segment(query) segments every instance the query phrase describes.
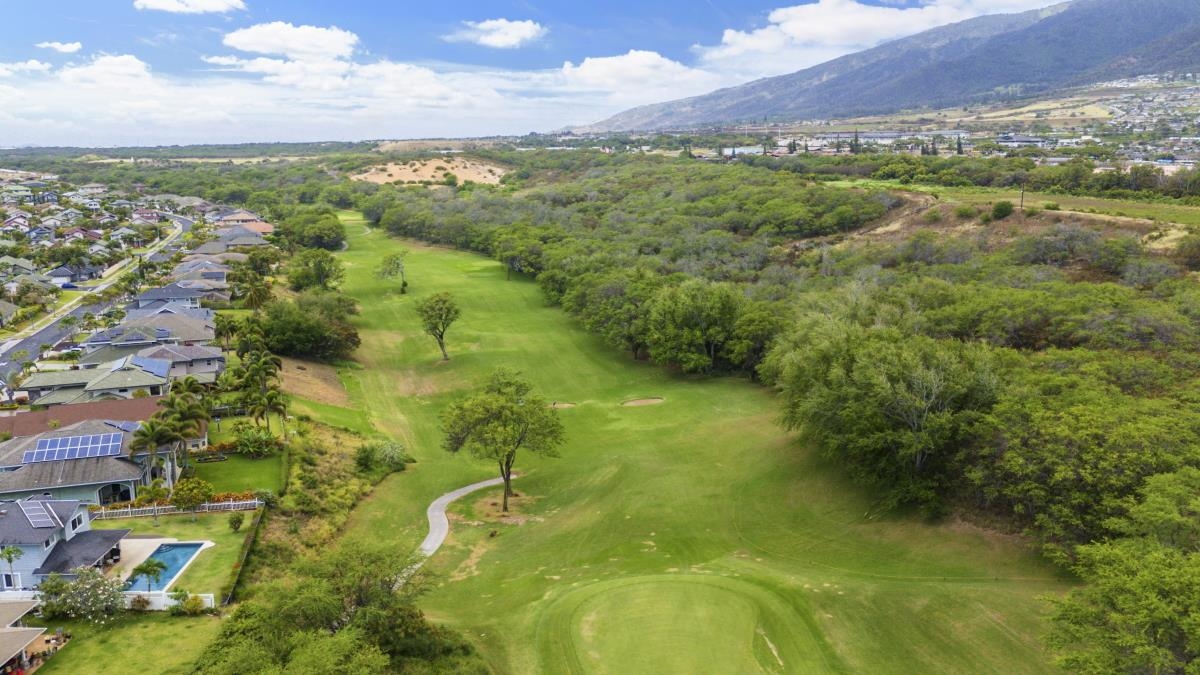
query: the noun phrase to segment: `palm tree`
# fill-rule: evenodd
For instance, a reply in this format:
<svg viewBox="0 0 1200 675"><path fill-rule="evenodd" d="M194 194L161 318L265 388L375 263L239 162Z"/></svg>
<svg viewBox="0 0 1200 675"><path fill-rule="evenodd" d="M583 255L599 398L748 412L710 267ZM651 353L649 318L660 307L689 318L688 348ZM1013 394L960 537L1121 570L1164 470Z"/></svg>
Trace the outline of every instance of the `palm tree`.
<svg viewBox="0 0 1200 675"><path fill-rule="evenodd" d="M185 439L179 429L171 420L153 417L143 423L134 433L130 446L130 456L140 453L147 453L151 455L152 465L158 463L160 459L159 450L162 446L177 443ZM167 471L167 484L169 488L173 484L173 477Z"/></svg>
<svg viewBox="0 0 1200 675"><path fill-rule="evenodd" d="M180 379L173 383L171 389L172 393L177 393L190 396L198 400L201 395L205 392L205 388L196 377L189 375Z"/></svg>
<svg viewBox="0 0 1200 675"><path fill-rule="evenodd" d="M243 307L254 310L256 315L261 308L271 301L273 295L270 287L268 283L260 280L247 285L243 299Z"/></svg>
<svg viewBox="0 0 1200 675"><path fill-rule="evenodd" d="M10 572L10 580L15 586L16 580L14 569L14 562L23 556L23 549L10 545L0 548L0 558L4 559L8 564Z"/></svg>
<svg viewBox="0 0 1200 675"><path fill-rule="evenodd" d="M217 314L214 319L214 325L215 337L220 340L224 351L228 351L230 347L230 339L238 332L239 326L239 322L234 318L228 315L222 314Z"/></svg>
<svg viewBox="0 0 1200 675"><path fill-rule="evenodd" d="M130 576L130 581L137 578L145 578L147 585L147 592L150 592L153 583L157 583L160 579L162 574L166 571L166 564L161 560L154 558L148 558L132 569Z"/></svg>
<svg viewBox="0 0 1200 675"><path fill-rule="evenodd" d="M204 424L211 419L209 407L202 403L198 396L189 392L173 390L171 395L158 403L162 408L156 416L169 422L179 431L181 438L177 443L177 451L183 455L183 466L187 466L190 462L186 441L189 438L196 438L200 436L204 428ZM197 387L201 386L195 379L189 377L179 382L190 379Z"/></svg>
<svg viewBox="0 0 1200 675"><path fill-rule="evenodd" d="M288 397L278 388L271 388L263 397L267 430L271 430L269 415L273 413L279 415L282 429L287 412Z"/></svg>
<svg viewBox="0 0 1200 675"><path fill-rule="evenodd" d="M158 502L165 500L169 496L169 492L164 485L163 479L159 478L153 480L150 485L144 486L139 490L139 499L143 499L151 503L153 509L152 514L154 524L158 525L159 521ZM2 551L0 551L0 557L2 557Z"/></svg>
<svg viewBox="0 0 1200 675"><path fill-rule="evenodd" d="M247 391L256 391L261 394L266 394L272 380L278 379L278 373L282 366L282 362L280 358L266 351L259 351L247 355L241 364L244 375L243 385Z"/></svg>

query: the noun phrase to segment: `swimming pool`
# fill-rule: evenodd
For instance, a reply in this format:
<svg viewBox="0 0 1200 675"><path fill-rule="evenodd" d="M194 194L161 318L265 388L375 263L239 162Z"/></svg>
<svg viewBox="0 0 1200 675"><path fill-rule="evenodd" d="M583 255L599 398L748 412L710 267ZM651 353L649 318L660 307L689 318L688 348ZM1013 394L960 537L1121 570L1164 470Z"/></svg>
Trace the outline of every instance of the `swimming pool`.
<svg viewBox="0 0 1200 675"><path fill-rule="evenodd" d="M167 589L175 579L200 550L204 545L200 543L171 543L160 545L149 557L163 562L167 566L157 581L150 580L150 591L162 591ZM127 582L124 589L135 591L145 591L147 587L147 579L143 577L138 577Z"/></svg>

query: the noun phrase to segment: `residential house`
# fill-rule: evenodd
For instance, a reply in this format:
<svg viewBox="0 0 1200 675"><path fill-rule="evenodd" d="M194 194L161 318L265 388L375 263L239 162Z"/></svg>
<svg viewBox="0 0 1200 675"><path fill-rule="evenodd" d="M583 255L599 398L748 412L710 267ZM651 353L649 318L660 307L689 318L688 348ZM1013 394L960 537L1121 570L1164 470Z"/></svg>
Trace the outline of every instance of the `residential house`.
<svg viewBox="0 0 1200 675"><path fill-rule="evenodd" d="M97 196L104 195L108 189L106 185L93 183L85 185L79 187L77 191L80 195L87 197L88 196Z"/></svg>
<svg viewBox="0 0 1200 675"><path fill-rule="evenodd" d="M182 262L173 269L171 277L175 280L191 280L200 279L223 282L227 282L227 275L231 271L230 267L221 263L205 260Z"/></svg>
<svg viewBox="0 0 1200 675"><path fill-rule="evenodd" d="M74 208L69 208L57 214L68 223L73 223L81 218L83 218L85 214Z"/></svg>
<svg viewBox="0 0 1200 675"><path fill-rule="evenodd" d="M54 191L43 191L35 195L34 201L40 204L58 204L60 198L58 193Z"/></svg>
<svg viewBox="0 0 1200 675"><path fill-rule="evenodd" d="M210 241L202 244L193 250L193 254L204 255L217 255L226 254L230 248L226 243L219 241Z"/></svg>
<svg viewBox="0 0 1200 675"><path fill-rule="evenodd" d="M17 275L33 273L35 269L34 263L26 259L9 256L0 256L0 277L7 278Z"/></svg>
<svg viewBox="0 0 1200 675"><path fill-rule="evenodd" d="M63 425L56 429L13 438L0 444L0 496L7 499L20 499L32 496L44 498L77 500L93 504L104 504L135 499L137 490L160 477L171 483L179 476L179 470L173 447L165 446L158 449L158 458L154 458L146 451L135 452L131 447L135 434L143 422L132 420L89 419Z"/></svg>
<svg viewBox="0 0 1200 675"><path fill-rule="evenodd" d="M124 320L129 321L162 315L179 315L211 323L213 322L215 314L213 310L206 308L196 308L177 303L166 302L152 307L141 309L128 309Z"/></svg>
<svg viewBox="0 0 1200 675"><path fill-rule="evenodd" d="M53 228L55 229L67 226L68 224L66 220L58 216L47 216L41 219L40 224L44 227Z"/></svg>
<svg viewBox="0 0 1200 675"><path fill-rule="evenodd" d="M109 234L110 241L120 242L124 246L132 245L137 246L141 244L143 240L142 234L128 227L120 227Z"/></svg>
<svg viewBox="0 0 1200 675"><path fill-rule="evenodd" d="M167 361L172 364L168 374L172 381L191 376L195 378L202 384L213 384L225 369L226 359L222 351L218 348L203 346L171 345L160 345L141 350L137 354L144 358Z"/></svg>
<svg viewBox="0 0 1200 675"><path fill-rule="evenodd" d="M51 291L56 288L55 284L46 276L34 273L20 274L5 281L3 285L5 291L10 295L16 294L22 285L31 285L45 291Z"/></svg>
<svg viewBox="0 0 1200 675"><path fill-rule="evenodd" d="M18 547L23 553L10 567L6 564L2 579L5 590L32 590L52 573L71 578L77 568L104 566L120 559L120 542L131 530L92 530L87 502L79 500L47 499L39 496L13 501L0 502L0 545ZM27 647L30 633L21 635L20 639Z"/></svg>
<svg viewBox="0 0 1200 675"><path fill-rule="evenodd" d="M14 231L18 230L23 232L28 229L30 220L29 216L23 212L18 212L10 215L4 220L3 226L6 231Z"/></svg>
<svg viewBox="0 0 1200 675"><path fill-rule="evenodd" d="M68 230L62 234L62 238L65 242L69 243L81 241L98 241L103 239L103 231L91 230L76 227Z"/></svg>
<svg viewBox="0 0 1200 675"><path fill-rule="evenodd" d="M0 601L0 672L12 673L27 672L30 661L30 648L47 629L39 627L26 627L21 620L40 605L37 600L14 600L12 601Z"/></svg>
<svg viewBox="0 0 1200 675"><path fill-rule="evenodd" d="M85 199L80 202L83 207L93 212L101 211L102 206L101 202L95 199Z"/></svg>
<svg viewBox="0 0 1200 675"><path fill-rule="evenodd" d="M65 285L79 283L99 279L103 276L104 266L85 264L79 265L64 265L49 271L47 275L55 285L61 287Z"/></svg>
<svg viewBox="0 0 1200 675"><path fill-rule="evenodd" d="M264 221L259 220L250 222L238 223L240 228L265 236L273 234L275 230L275 226Z"/></svg>
<svg viewBox="0 0 1200 675"><path fill-rule="evenodd" d="M0 417L0 433L11 438L30 436L56 431L65 427L90 420L119 420L138 423L145 422L161 410L160 403L165 397L144 397L140 398L97 401L27 411ZM208 446L207 428L202 428L197 436L186 440L187 446L192 449L204 449Z"/></svg>
<svg viewBox="0 0 1200 675"><path fill-rule="evenodd" d="M226 265L235 262L246 262L249 258L248 254L237 252L225 252L223 253L211 254L193 253L186 256L181 261L185 263L207 261Z"/></svg>
<svg viewBox="0 0 1200 675"><path fill-rule="evenodd" d="M20 185L10 185L4 187L0 190L4 195L15 199L19 202L23 202L32 199L33 193L30 188Z"/></svg>
<svg viewBox="0 0 1200 675"><path fill-rule="evenodd" d="M44 406L63 405L101 400L128 399L144 396L159 396L168 392L170 363L136 356L130 356L94 369L34 372L26 379L13 398Z"/></svg>
<svg viewBox="0 0 1200 675"><path fill-rule="evenodd" d="M213 222L223 227L227 226L240 225L245 223L260 222L261 218L256 214L244 209L237 209L237 210L219 215Z"/></svg>
<svg viewBox="0 0 1200 675"><path fill-rule="evenodd" d="M166 286L145 291L135 298L136 308L146 308L156 303L168 302L196 308L200 307L201 299L207 294L202 290L184 288L177 283L173 283Z"/></svg>

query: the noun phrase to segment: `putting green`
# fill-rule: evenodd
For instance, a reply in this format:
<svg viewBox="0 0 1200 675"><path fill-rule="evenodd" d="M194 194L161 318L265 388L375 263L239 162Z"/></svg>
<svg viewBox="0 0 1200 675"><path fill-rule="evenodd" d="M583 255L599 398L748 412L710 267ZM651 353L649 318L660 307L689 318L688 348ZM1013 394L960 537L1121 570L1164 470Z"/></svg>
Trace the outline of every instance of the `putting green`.
<svg viewBox="0 0 1200 675"><path fill-rule="evenodd" d="M542 648L570 672L608 673L651 672L661 674L781 672L829 672L836 658L790 606L780 598L751 584L722 577L694 575L659 576L624 579L590 585L560 598L543 615Z"/></svg>

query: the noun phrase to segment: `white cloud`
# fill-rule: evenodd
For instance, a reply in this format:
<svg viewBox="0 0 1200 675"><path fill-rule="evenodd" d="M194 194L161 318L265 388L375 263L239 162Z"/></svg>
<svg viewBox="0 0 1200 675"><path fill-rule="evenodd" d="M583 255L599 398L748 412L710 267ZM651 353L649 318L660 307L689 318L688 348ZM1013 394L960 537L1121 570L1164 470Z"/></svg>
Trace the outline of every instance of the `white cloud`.
<svg viewBox="0 0 1200 675"><path fill-rule="evenodd" d="M577 89L594 90L608 93L616 99L645 99L664 96L675 98L702 93L720 85L720 77L712 73L688 67L652 51L632 50L623 55L607 57L588 57L578 65L568 62L563 65L562 71L566 84Z"/></svg>
<svg viewBox="0 0 1200 675"><path fill-rule="evenodd" d="M452 42L468 42L487 47L502 49L515 49L537 40L547 34L548 29L533 20L516 21L500 18L478 22L464 21L465 28L443 37L444 40Z"/></svg>
<svg viewBox="0 0 1200 675"><path fill-rule="evenodd" d="M176 13L192 14L209 13L223 13L236 10L245 10L246 6L243 0L134 0L134 8L141 10L155 10Z"/></svg>
<svg viewBox="0 0 1200 675"><path fill-rule="evenodd" d="M351 32L335 27L297 26L290 23L276 21L237 30L226 35L223 42L228 47L251 53L286 56L295 59L329 59L350 57L358 43L358 36Z"/></svg>
<svg viewBox="0 0 1200 675"><path fill-rule="evenodd" d="M779 8L769 13L767 26L748 31L725 29L719 45L695 47L703 67L745 79L793 72L850 53L946 24L988 14L1016 12L1056 5L1058 0L930 0L918 6L907 7L870 5L857 0L815 0L809 3Z"/></svg>
<svg viewBox="0 0 1200 675"><path fill-rule="evenodd" d="M51 65L47 63L34 60L29 60L22 62L4 63L0 62L0 77L9 77L18 74L23 73L44 72L50 70Z"/></svg>
<svg viewBox="0 0 1200 675"><path fill-rule="evenodd" d="M50 49L61 53L72 54L81 50L83 46L81 42L74 42L68 43L53 41L48 41L35 44L35 48Z"/></svg>

